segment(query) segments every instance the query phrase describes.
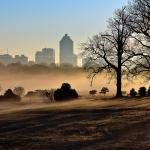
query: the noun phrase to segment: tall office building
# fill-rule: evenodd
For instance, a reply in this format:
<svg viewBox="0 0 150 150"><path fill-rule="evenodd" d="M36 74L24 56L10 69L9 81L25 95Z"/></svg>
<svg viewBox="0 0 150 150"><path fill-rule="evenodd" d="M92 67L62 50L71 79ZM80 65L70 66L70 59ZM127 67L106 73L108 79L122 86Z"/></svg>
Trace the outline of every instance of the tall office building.
<svg viewBox="0 0 150 150"><path fill-rule="evenodd" d="M38 64L42 64L40 63L45 64L49 64L47 65L55 63L55 53L54 49L50 48L43 48L42 51L40 51L36 52L35 58L35 62Z"/></svg>
<svg viewBox="0 0 150 150"><path fill-rule="evenodd" d="M74 49L74 44L71 38L66 34L65 35L61 40L60 43L60 65L66 64L70 64L74 66L78 65L77 64L77 57L74 53L73 51Z"/></svg>

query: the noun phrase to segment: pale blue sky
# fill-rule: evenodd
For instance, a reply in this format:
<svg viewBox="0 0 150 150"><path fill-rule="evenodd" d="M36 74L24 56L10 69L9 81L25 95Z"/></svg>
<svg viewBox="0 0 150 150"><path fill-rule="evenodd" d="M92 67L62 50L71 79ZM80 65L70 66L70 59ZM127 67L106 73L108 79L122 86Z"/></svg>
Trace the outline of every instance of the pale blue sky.
<svg viewBox="0 0 150 150"><path fill-rule="evenodd" d="M123 6L127 4L128 0L0 0L0 54L5 53L8 48L10 54L14 54L21 53L29 56L30 59L34 59L34 55L36 51L44 47L51 47L55 49L58 56L59 45L59 41L65 33L68 33L75 42L75 52L78 53L79 51L79 44L87 40L87 38L97 33L105 30L107 25L107 19L113 15L114 10Z"/></svg>

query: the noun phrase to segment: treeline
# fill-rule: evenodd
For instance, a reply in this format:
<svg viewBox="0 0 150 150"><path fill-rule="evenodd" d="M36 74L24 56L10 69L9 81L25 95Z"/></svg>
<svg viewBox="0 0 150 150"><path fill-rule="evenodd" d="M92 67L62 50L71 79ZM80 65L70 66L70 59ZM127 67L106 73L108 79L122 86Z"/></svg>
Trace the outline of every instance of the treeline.
<svg viewBox="0 0 150 150"><path fill-rule="evenodd" d="M146 87L140 87L138 91L138 93L133 87L130 91L130 96L133 97L138 97L136 96L141 97L146 97L146 96L150 97L150 86L147 90Z"/></svg>
<svg viewBox="0 0 150 150"><path fill-rule="evenodd" d="M122 95L125 96L126 96L130 98L137 97L141 98L142 97L150 97L150 86L148 89L145 87L140 87L137 92L135 89L136 88L132 88L128 94L127 91L122 91ZM99 94L101 95L102 93L105 97L106 93L109 93L109 89L107 87L103 87L100 91ZM94 89L90 91L89 90L89 94L93 96L95 96L98 92L98 91Z"/></svg>
<svg viewBox="0 0 150 150"><path fill-rule="evenodd" d="M75 99L77 99L79 96L76 90L71 88L71 85L67 83L63 83L61 87L57 89L43 90L28 91L26 94L24 87L15 87L13 90L11 89L6 90L3 95L0 96L0 102L7 102L9 101L14 102L18 102L22 100L22 99L27 100L41 100L46 102L50 102L59 101L57 102L63 101Z"/></svg>
<svg viewBox="0 0 150 150"><path fill-rule="evenodd" d="M23 65L19 63L14 63L6 65L5 65L1 63L0 64L0 73L10 73L8 72L17 73L15 72L20 73L30 73L34 74L39 73L48 73L56 71L54 72L58 73L61 72L65 72L67 71L69 73L81 72L84 70L80 67L74 67L68 64L65 64L60 66L53 64L49 65L41 64L25 65Z"/></svg>

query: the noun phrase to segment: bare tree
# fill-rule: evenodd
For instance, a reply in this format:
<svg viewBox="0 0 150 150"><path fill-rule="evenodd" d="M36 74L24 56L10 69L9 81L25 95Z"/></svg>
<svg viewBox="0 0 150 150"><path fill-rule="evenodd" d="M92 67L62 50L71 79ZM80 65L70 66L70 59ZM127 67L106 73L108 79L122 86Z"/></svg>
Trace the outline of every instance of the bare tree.
<svg viewBox="0 0 150 150"><path fill-rule="evenodd" d="M144 78L149 80L150 78L150 55L144 55L140 57L136 60L136 65L134 69L133 70L134 75L139 75L139 74L144 77Z"/></svg>
<svg viewBox="0 0 150 150"><path fill-rule="evenodd" d="M128 22L125 23L127 23L127 27L133 32L132 35L132 36L137 42L137 49L142 50L144 51L142 56L138 58L136 64L134 72L136 72L136 74L138 74L140 73L145 76L149 78L148 79L150 78L150 0L133 0L129 3L128 8L128 13L130 16Z"/></svg>
<svg viewBox="0 0 150 150"><path fill-rule="evenodd" d="M134 50L131 43L131 38L132 32L126 25L130 18L128 17L130 17L128 13L126 13L126 8L122 8L121 10L117 10L115 13L114 17L109 20L109 27L108 25L109 30L104 34L100 34L95 36L86 43L81 44L81 50L82 48L84 57L88 57L91 62L95 62L95 67L90 68L90 72L92 80L96 74L104 70L115 73L116 77L117 84L116 97L122 97L122 75L126 72L130 72L130 71L135 64L134 59L135 61L135 57L139 57L142 53L142 52ZM87 69L89 69L88 66Z"/></svg>
<svg viewBox="0 0 150 150"><path fill-rule="evenodd" d="M129 3L128 7L128 11L130 15L130 19L128 23L127 21L127 25L133 32L132 36L143 46L146 48L148 48L150 51L150 0L133 0Z"/></svg>

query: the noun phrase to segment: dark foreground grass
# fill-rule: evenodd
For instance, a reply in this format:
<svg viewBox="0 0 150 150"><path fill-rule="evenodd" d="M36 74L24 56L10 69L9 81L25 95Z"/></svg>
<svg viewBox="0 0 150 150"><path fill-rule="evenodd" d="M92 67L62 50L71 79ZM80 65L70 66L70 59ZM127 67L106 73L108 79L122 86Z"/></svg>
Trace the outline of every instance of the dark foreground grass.
<svg viewBox="0 0 150 150"><path fill-rule="evenodd" d="M125 150L150 150L150 104L144 101L144 106L140 102L141 107L138 105L133 107L129 107L128 102L123 102L127 104L123 107L115 107L114 105L108 107L83 109L51 110L45 109L20 111L18 112L3 114L0 115L0 150Z"/></svg>

